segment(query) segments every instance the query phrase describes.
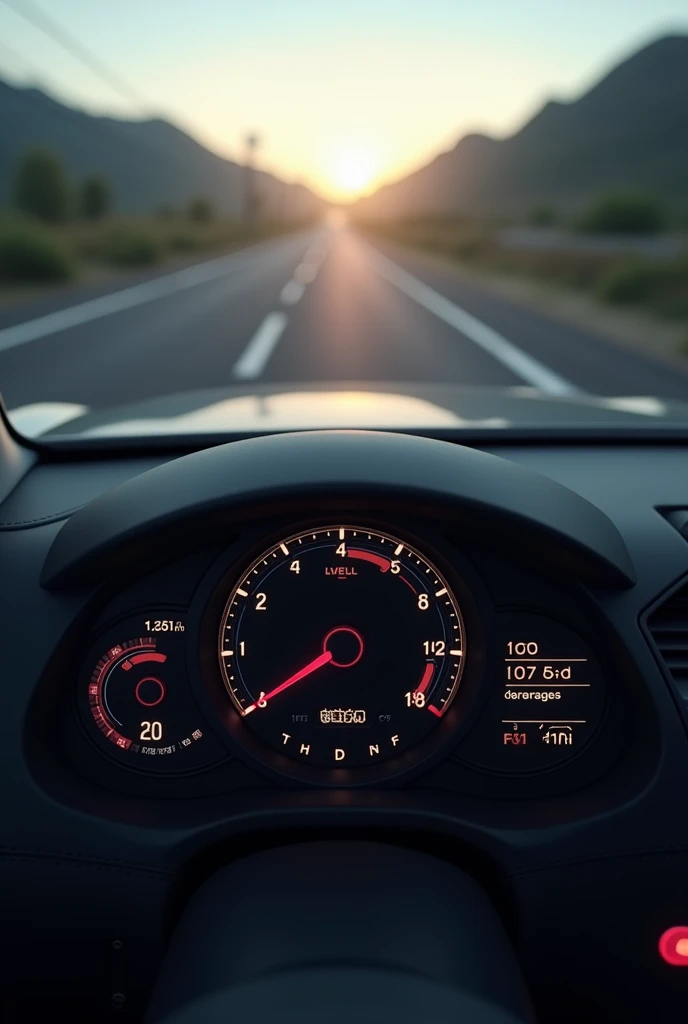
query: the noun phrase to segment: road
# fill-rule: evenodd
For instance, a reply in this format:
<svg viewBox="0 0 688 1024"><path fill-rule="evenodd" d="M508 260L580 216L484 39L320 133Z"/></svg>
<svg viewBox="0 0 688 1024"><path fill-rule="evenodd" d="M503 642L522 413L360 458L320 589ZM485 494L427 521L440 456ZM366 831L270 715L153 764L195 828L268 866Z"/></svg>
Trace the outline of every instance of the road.
<svg viewBox="0 0 688 1024"><path fill-rule="evenodd" d="M564 324L464 281L451 269L418 254L363 239L352 231L316 227L186 268L160 271L88 292L67 292L23 306L0 310L0 389L10 410L39 402L72 402L95 409L184 390L233 385L250 390L252 382L281 383L409 381L501 386L530 385L552 395L649 395L688 400L688 373L620 347L579 327Z"/></svg>

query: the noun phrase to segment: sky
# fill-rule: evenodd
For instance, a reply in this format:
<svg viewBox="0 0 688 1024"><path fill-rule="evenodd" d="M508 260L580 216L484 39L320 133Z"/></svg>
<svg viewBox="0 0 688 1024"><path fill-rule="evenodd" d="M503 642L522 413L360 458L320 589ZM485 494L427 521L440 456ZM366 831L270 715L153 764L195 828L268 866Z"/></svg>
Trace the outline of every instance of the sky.
<svg viewBox="0 0 688 1024"><path fill-rule="evenodd" d="M610 67L653 38L671 32L688 32L688 0L480 0L424 0L412 3L401 0L183 0L0 0L0 76L12 82L39 84L61 100L89 111L127 117L164 116L221 154L242 161L247 133L259 135L258 165L291 181L301 181L333 201L351 199L409 172L455 144L465 132L480 131L500 136L512 133L549 98L574 99ZM142 96L140 103L124 98L16 12L38 5Z"/></svg>

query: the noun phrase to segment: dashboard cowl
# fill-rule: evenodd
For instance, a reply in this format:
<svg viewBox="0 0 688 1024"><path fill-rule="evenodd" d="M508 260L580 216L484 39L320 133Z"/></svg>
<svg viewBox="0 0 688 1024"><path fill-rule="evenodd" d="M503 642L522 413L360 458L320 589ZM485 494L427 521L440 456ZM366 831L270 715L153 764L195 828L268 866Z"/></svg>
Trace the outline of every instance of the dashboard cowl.
<svg viewBox="0 0 688 1024"><path fill-rule="evenodd" d="M488 532L495 545L518 542L523 551L587 584L625 589L635 584L634 567L622 537L609 518L585 498L550 478L499 457L459 445L410 435L361 431L311 431L242 440L195 453L164 464L118 486L74 514L61 529L47 554L40 581L46 589L66 589L92 585L122 568L128 557L141 556L172 539L175 532L199 524L205 530L261 508L289 507L303 515L315 497L342 502L353 499L381 500L409 509L430 502L443 507L454 520Z"/></svg>

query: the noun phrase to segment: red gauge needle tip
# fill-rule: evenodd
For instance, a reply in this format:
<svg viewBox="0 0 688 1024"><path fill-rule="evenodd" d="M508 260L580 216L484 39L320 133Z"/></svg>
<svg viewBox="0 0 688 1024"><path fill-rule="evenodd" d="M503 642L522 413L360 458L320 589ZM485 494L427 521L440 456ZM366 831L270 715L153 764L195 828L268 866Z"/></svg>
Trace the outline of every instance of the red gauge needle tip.
<svg viewBox="0 0 688 1024"><path fill-rule="evenodd" d="M333 656L328 649L321 654L278 686L260 698L260 700L250 705L243 710L243 715L245 716L254 711L259 705L263 707L267 701L309 675L332 660Z"/></svg>

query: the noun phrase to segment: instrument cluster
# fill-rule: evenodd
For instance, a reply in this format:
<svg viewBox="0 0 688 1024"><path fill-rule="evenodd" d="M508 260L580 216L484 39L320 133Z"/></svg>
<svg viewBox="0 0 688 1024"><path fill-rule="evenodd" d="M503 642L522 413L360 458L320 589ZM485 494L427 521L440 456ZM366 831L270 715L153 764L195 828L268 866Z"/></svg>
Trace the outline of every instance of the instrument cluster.
<svg viewBox="0 0 688 1024"><path fill-rule="evenodd" d="M405 782L447 758L473 772L514 777L550 772L578 757L602 730L610 698L590 627L579 631L545 604L486 584L479 571L480 553L473 557L434 533L348 518L251 538L212 560L187 602L168 606L164 600L109 617L105 609L76 682L76 716L90 744L122 768L162 778L205 773L232 757L274 782L339 787Z"/></svg>

